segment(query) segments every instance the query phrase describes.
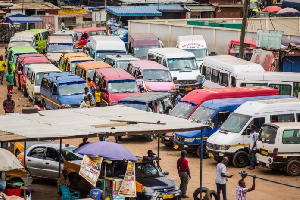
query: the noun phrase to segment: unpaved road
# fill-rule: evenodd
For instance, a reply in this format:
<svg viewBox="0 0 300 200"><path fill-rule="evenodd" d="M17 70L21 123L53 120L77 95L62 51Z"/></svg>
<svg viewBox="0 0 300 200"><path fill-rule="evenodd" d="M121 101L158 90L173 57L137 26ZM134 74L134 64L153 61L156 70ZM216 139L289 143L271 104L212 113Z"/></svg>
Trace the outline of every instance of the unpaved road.
<svg viewBox="0 0 300 200"><path fill-rule="evenodd" d="M247 200L267 200L272 199L276 200L291 199L300 199L300 190L293 188L264 181L257 179L256 190L247 195ZM294 185L300 186L300 176L296 177L288 177L284 172L267 170L267 169L258 168L254 170L250 171L246 169L238 169L229 164L227 168L227 172L234 174L233 178L229 179L227 183L227 195L229 200L235 198L235 188L240 177L239 172L245 170L249 173L262 177ZM171 173L167 176L178 184L180 183L176 167L176 160L180 157L180 152L162 145L161 146L160 156L162 159L160 163L163 170ZM56 199L57 193L56 182L51 180L35 179L32 186L37 190L33 193L32 200L51 200ZM125 138L119 143L125 146L137 156L142 156L146 155L148 149L152 149L157 154L157 141L147 142L140 138L131 137L129 138ZM199 187L200 183L200 159L194 155L188 155L188 160L190 165L192 178L188 186L188 191L189 199L192 199L192 194L195 189ZM203 186L207 187L211 189L216 189L215 183L214 183L216 171L216 162L212 159L207 159L203 161ZM20 112L24 105L31 105L27 98L24 97L21 92L14 88L13 98L16 102L16 112ZM7 92L5 83L4 85L0 85L0 100L1 104L5 98ZM77 145L82 141L79 139L71 139L69 140L63 140L63 143L67 143ZM252 180L250 177L246 179L246 186L251 188ZM4 55L4 48L0 46L0 55ZM89 141L98 141L98 138L90 138ZM1 105L0 115L4 113ZM115 139L110 138L112 142ZM15 124L19 122L11 122Z"/></svg>

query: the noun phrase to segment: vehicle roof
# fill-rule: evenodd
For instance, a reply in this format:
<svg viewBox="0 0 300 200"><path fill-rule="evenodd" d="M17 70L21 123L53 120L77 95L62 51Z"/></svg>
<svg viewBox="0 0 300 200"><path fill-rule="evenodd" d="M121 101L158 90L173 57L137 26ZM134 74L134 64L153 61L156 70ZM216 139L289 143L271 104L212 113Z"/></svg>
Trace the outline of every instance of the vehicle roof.
<svg viewBox="0 0 300 200"><path fill-rule="evenodd" d="M68 58L69 57L85 57L88 55L82 52L69 52L67 53L62 54L62 57Z"/></svg>
<svg viewBox="0 0 300 200"><path fill-rule="evenodd" d="M26 30L23 32L27 32L38 33L49 32L49 30L45 29L28 29L30 30Z"/></svg>
<svg viewBox="0 0 300 200"><path fill-rule="evenodd" d="M37 73L40 72L61 72L57 67L50 63L32 63L34 64L29 64L28 69L30 69L35 72Z"/></svg>
<svg viewBox="0 0 300 200"><path fill-rule="evenodd" d="M236 113L253 116L257 114L258 113L267 113L287 111L292 111L293 113L300 110L300 99L294 98L292 99L286 99L266 100L246 102L236 109L235 112Z"/></svg>
<svg viewBox="0 0 300 200"><path fill-rule="evenodd" d="M85 28L73 29L74 32L87 31L85 32L93 31L97 31L101 30L99 31L105 30L106 32L106 27L88 27L90 28Z"/></svg>
<svg viewBox="0 0 300 200"><path fill-rule="evenodd" d="M163 99L167 97L171 97L171 94L166 92L149 92L145 93L142 93L128 97L124 98L123 99L119 101L119 103L132 102L132 103L137 102L144 102L146 103L158 100Z"/></svg>
<svg viewBox="0 0 300 200"><path fill-rule="evenodd" d="M30 32L22 32L24 31L16 33L15 33L13 37L12 38L16 37L19 38L32 38L30 39L34 38L34 33Z"/></svg>
<svg viewBox="0 0 300 200"><path fill-rule="evenodd" d="M275 99L281 99L294 98L294 97L287 95L271 95L269 96L262 96L248 97L236 98L232 98L216 99L203 102L202 107L205 107L214 109L218 109L223 107L234 106L238 106L248 101L268 100Z"/></svg>
<svg viewBox="0 0 300 200"><path fill-rule="evenodd" d="M93 35L95 36L91 36L90 39L93 39L97 41L119 41L117 42L121 41L123 42L119 37L115 36L109 36L97 35Z"/></svg>
<svg viewBox="0 0 300 200"><path fill-rule="evenodd" d="M187 58L185 57L192 58L190 57L194 58L195 57L193 53L180 49L176 48L157 48L153 49L149 49L149 53L152 52L162 55L163 55L167 58Z"/></svg>
<svg viewBox="0 0 300 200"><path fill-rule="evenodd" d="M116 61L121 60L140 60L140 59L128 54L119 54L115 55L106 55L106 58L108 58L112 59Z"/></svg>
<svg viewBox="0 0 300 200"><path fill-rule="evenodd" d="M147 69L160 69L169 71L168 70L168 69L162 65L154 61L144 60L140 60L138 61L130 61L129 63L133 66L144 70Z"/></svg>
<svg viewBox="0 0 300 200"><path fill-rule="evenodd" d="M31 47L23 46L14 46L16 47L12 47L11 46L10 51L12 51L16 54L25 53L37 53L36 49L34 49L34 48L30 46Z"/></svg>
<svg viewBox="0 0 300 200"><path fill-rule="evenodd" d="M126 79L135 80L133 76L128 73L123 69L119 68L104 68L96 70L96 73L101 75L105 77L105 79L109 81L110 80L124 80Z"/></svg>
<svg viewBox="0 0 300 200"><path fill-rule="evenodd" d="M256 46L256 41L249 38L245 38L244 41L245 44L250 44ZM237 40L231 40L230 43L236 43L240 44L240 40L239 39Z"/></svg>
<svg viewBox="0 0 300 200"><path fill-rule="evenodd" d="M49 45L51 43L66 43L64 44L69 43L73 43L73 39L72 36L50 36L48 37L48 41Z"/></svg>
<svg viewBox="0 0 300 200"><path fill-rule="evenodd" d="M29 64L38 63L52 63L45 57L31 57L27 58L25 58L21 61L25 64Z"/></svg>
<svg viewBox="0 0 300 200"><path fill-rule="evenodd" d="M233 98L247 97L254 96L255 96L278 95L279 93L277 89L269 88L270 87L256 86L248 86L246 87L241 87L223 88L201 89L197 89L190 92L182 98L182 101L193 103L198 105L203 103L203 101L212 100L212 99Z"/></svg>
<svg viewBox="0 0 300 200"><path fill-rule="evenodd" d="M67 35L74 35L75 34L73 30L66 30L62 31L58 31L53 34L55 36L62 35L60 36Z"/></svg>
<svg viewBox="0 0 300 200"><path fill-rule="evenodd" d="M114 36L107 36L97 35L95 36L91 36L89 40L90 40L90 46L97 51L98 50L105 50L126 51L125 43L118 37Z"/></svg>
<svg viewBox="0 0 300 200"><path fill-rule="evenodd" d="M47 75L43 76L49 80L58 84L61 84L75 82L86 83L86 80L74 74L67 72L63 72L59 73L51 73Z"/></svg>
<svg viewBox="0 0 300 200"><path fill-rule="evenodd" d="M31 146L30 148L34 148L40 146L46 147L50 147L58 149L60 148L60 144L58 143L43 143L39 144L36 144ZM62 148L76 147L74 145L62 144Z"/></svg>
<svg viewBox="0 0 300 200"><path fill-rule="evenodd" d="M289 128L296 129L300 129L300 122L281 122L279 123L266 123L262 126L274 126L278 128L285 129L291 129Z"/></svg>
<svg viewBox="0 0 300 200"><path fill-rule="evenodd" d="M84 61L88 60L89 61L93 61L94 59L89 56L85 55L87 56L77 56L75 57L71 56L73 57L68 57L68 61L70 62L79 61Z"/></svg>
<svg viewBox="0 0 300 200"><path fill-rule="evenodd" d="M86 62L82 62L77 64L77 66L84 69L85 70L94 69L107 68L111 68L112 66L102 61L88 61Z"/></svg>
<svg viewBox="0 0 300 200"><path fill-rule="evenodd" d="M242 71L252 71L263 72L265 71L263 67L259 64L241 59L230 55L217 55L215 56L210 56L204 57L203 61L203 65L207 67L212 67L215 69L223 69L221 70L232 72L230 73L236 74Z"/></svg>
<svg viewBox="0 0 300 200"><path fill-rule="evenodd" d="M25 42L10 42L7 47L8 48L14 47L17 46L31 46L31 44L28 44L30 43L23 41Z"/></svg>
<svg viewBox="0 0 300 200"><path fill-rule="evenodd" d="M282 82L286 81L289 82L299 81L300 79L300 73L286 72L249 72L251 71L246 72L242 71L243 72L239 72L236 77L236 80L243 80L266 81L276 81L280 80Z"/></svg>
<svg viewBox="0 0 300 200"><path fill-rule="evenodd" d="M158 39L159 38L152 33L133 33L129 35L131 36L130 37L133 39L138 39L143 38L141 39L150 38L154 38Z"/></svg>
<svg viewBox="0 0 300 200"><path fill-rule="evenodd" d="M158 46L160 45L159 38L152 33L134 33L129 36L129 41L132 42L133 42L133 46Z"/></svg>
<svg viewBox="0 0 300 200"><path fill-rule="evenodd" d="M22 54L18 56L18 60L23 59L27 59L33 57L42 57L47 58L42 54L37 53L35 54Z"/></svg>

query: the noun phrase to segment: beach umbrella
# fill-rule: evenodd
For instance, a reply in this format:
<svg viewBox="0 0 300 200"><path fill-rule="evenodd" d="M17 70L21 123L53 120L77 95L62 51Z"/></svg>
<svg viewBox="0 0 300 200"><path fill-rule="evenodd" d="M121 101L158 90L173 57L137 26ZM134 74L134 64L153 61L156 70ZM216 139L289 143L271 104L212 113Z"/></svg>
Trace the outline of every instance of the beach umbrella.
<svg viewBox="0 0 300 200"><path fill-rule="evenodd" d="M281 15L288 14L299 14L299 11L293 8L285 8L283 9L282 9L275 14L277 14Z"/></svg>
<svg viewBox="0 0 300 200"><path fill-rule="evenodd" d="M21 164L19 160L10 152L9 151L2 148L0 148L0 156L1 160L0 165L0 171L7 171L15 169L19 169L24 168Z"/></svg>
<svg viewBox="0 0 300 200"><path fill-rule="evenodd" d="M102 141L100 142L95 142L86 144L74 150L73 152L92 157L102 157L109 160L125 160L135 162L137 162L137 159L132 152L130 152L127 148L120 144L107 141Z"/></svg>
<svg viewBox="0 0 300 200"><path fill-rule="evenodd" d="M265 8L261 11L264 12L277 12L281 10L281 8L277 6L269 6Z"/></svg>

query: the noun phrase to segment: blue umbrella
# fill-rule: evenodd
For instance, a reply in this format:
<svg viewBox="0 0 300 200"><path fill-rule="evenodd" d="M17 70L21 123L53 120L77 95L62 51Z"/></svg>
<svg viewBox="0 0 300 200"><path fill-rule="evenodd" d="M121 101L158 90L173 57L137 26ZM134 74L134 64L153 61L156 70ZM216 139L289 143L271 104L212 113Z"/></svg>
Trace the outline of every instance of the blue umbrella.
<svg viewBox="0 0 300 200"><path fill-rule="evenodd" d="M97 156L102 157L109 160L125 160L135 162L137 162L137 158L125 147L122 145L115 143L107 141L101 141L99 142L95 142L86 144L74 150L75 153L80 153L78 154L86 155L91 157L95 157Z"/></svg>

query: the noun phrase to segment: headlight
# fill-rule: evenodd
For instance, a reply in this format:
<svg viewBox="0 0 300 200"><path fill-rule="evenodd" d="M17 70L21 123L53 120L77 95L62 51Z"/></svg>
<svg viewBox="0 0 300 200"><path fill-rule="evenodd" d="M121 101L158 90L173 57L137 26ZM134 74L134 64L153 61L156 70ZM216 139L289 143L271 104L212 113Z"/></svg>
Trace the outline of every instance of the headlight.
<svg viewBox="0 0 300 200"><path fill-rule="evenodd" d="M69 104L62 104L62 107L67 108L71 108L71 105Z"/></svg>
<svg viewBox="0 0 300 200"><path fill-rule="evenodd" d="M180 189L178 185L176 184L174 188L174 190L179 190Z"/></svg>
<svg viewBox="0 0 300 200"><path fill-rule="evenodd" d="M189 142L192 143L193 142L195 138L185 138L184 140L185 142Z"/></svg>
<svg viewBox="0 0 300 200"><path fill-rule="evenodd" d="M153 193L154 191L152 188L148 187L142 186L142 191L146 193Z"/></svg>
<svg viewBox="0 0 300 200"><path fill-rule="evenodd" d="M166 136L169 136L170 137L174 136L174 132L168 132L164 135Z"/></svg>
<svg viewBox="0 0 300 200"><path fill-rule="evenodd" d="M232 146L228 145L220 145L219 148L219 150L227 150Z"/></svg>

